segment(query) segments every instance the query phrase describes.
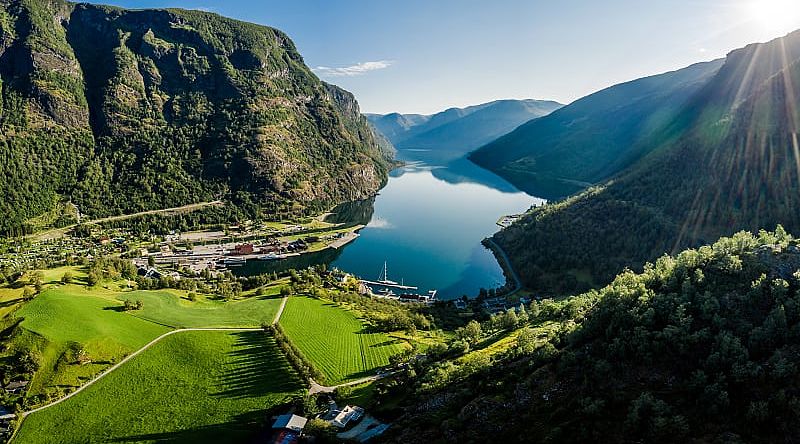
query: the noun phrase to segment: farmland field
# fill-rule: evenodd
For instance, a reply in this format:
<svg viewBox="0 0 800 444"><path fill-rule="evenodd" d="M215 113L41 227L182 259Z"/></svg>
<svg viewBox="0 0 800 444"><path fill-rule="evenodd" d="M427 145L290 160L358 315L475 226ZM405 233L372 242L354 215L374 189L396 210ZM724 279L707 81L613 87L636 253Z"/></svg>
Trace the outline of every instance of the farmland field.
<svg viewBox="0 0 800 444"><path fill-rule="evenodd" d="M32 347L41 351L42 365L31 383L30 394L50 392L77 385L100 371L111 363L140 348L154 338L166 332L169 328L136 318L120 311L121 303L109 297L101 290L90 290L76 284L48 289L16 313L22 320L23 333L13 340L11 350L18 346L26 348ZM81 343L93 363L82 365L68 365L60 360L70 343Z"/></svg>
<svg viewBox="0 0 800 444"><path fill-rule="evenodd" d="M178 292L172 290L156 291L137 291L119 294L117 298L122 301L126 299L137 300L142 300L144 308L131 314L142 319L177 328L206 327L259 327L264 323L272 323L281 301L277 294L279 290L275 288L262 296L252 296L242 300L227 302L206 300L201 297L195 303L179 296Z"/></svg>
<svg viewBox="0 0 800 444"><path fill-rule="evenodd" d="M179 332L164 339L84 391L62 403L31 415L25 420L14 443L23 444L95 442L155 442L184 443L207 442L223 443L248 442L263 422L265 409L303 393L303 383L292 370L270 337L261 332L193 332Z"/></svg>
<svg viewBox="0 0 800 444"><path fill-rule="evenodd" d="M403 342L389 337L386 333L366 333L363 323L350 312L337 307L331 302L305 297L290 297L279 323L291 341L325 376L325 383L330 385L373 375L376 369L387 365L390 356L403 350Z"/></svg>

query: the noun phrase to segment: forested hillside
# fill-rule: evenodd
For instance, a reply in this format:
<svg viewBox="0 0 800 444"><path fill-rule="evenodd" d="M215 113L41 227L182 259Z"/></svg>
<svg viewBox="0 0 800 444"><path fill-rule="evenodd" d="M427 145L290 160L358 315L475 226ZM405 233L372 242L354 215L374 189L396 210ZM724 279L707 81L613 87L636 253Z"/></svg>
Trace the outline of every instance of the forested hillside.
<svg viewBox="0 0 800 444"><path fill-rule="evenodd" d="M681 70L636 80L608 88L578 100L540 119L533 120L470 154L472 161L501 175L519 188L532 194L550 199L560 198L581 190L592 184L606 179L638 160L667 139L685 129L686 123L676 119L689 98L699 90L719 69L723 61L696 64Z"/></svg>
<svg viewBox="0 0 800 444"><path fill-rule="evenodd" d="M289 38L278 30L228 19L210 13L179 10L130 10L52 0L0 0L0 174L5 178L0 184L0 233L17 234L25 231L27 222L71 201L90 217L174 206L220 198L232 200L250 214L287 208L302 211L370 195L385 181L388 161L350 94L325 85L311 72Z"/></svg>
<svg viewBox="0 0 800 444"><path fill-rule="evenodd" d="M790 232L800 232L800 150L798 143L800 92L800 31L772 42L749 46L731 53L715 75L680 111L680 125L688 128L667 139L650 154L608 182L565 200L536 209L519 223L497 234L494 239L507 250L525 283L535 289L548 292L569 292L607 283L625 267L639 268L645 261L654 259L663 253L697 245L742 229L755 230L783 224Z"/></svg>
<svg viewBox="0 0 800 444"><path fill-rule="evenodd" d="M523 435L525 442L639 442L758 443L789 442L800 426L800 370L797 365L800 348L800 248L797 241L780 228L774 233L740 233L699 249L685 251L674 257L663 256L640 273L623 272L608 287L558 302L533 303L529 324L522 331L557 322L559 331L543 344L531 347L529 335L518 333L516 345L466 378L451 380L436 391L426 389L425 383L447 374L447 365L434 366L419 377L411 403L402 407L403 417L391 432L390 442L518 442Z"/></svg>

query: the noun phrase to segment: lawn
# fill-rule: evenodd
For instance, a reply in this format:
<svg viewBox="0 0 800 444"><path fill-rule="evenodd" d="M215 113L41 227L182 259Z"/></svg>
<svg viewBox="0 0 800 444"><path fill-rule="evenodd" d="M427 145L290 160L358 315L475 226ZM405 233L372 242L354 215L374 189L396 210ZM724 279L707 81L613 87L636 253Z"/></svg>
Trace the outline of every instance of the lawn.
<svg viewBox="0 0 800 444"><path fill-rule="evenodd" d="M24 422L14 442L18 444L120 442L221 443L249 442L265 420L264 410L303 393L303 384L290 367L270 337L261 332L181 332L166 338L79 394L62 403L31 415Z"/></svg>
<svg viewBox="0 0 800 444"><path fill-rule="evenodd" d="M157 291L138 291L122 293L116 297L122 302L126 299L143 301L143 309L132 313L135 317L176 328L207 327L260 327L262 323L271 324L280 305L281 298L276 294L280 291L278 287L270 287L265 295L259 296L252 296L241 300L228 302L206 299L201 296L194 302L188 300L184 293L171 290Z"/></svg>
<svg viewBox="0 0 800 444"><path fill-rule="evenodd" d="M68 285L48 289L20 309L16 315L24 319L21 325L24 333L14 338L10 347L35 345L42 355L41 367L31 383L29 395L65 389L71 386L75 386L124 356L140 348L154 338L166 332L169 328L131 316L121 311L121 303L110 297L103 290L89 290L79 285ZM81 343L92 360L91 364L73 365L60 360L70 342Z"/></svg>
<svg viewBox="0 0 800 444"><path fill-rule="evenodd" d="M290 297L281 318L280 324L288 337L325 377L324 383L329 385L356 379L374 374L376 369L387 365L390 356L403 350L404 342L390 337L383 333L370 333L366 331L362 322L350 312L337 307L331 302L305 297Z"/></svg>

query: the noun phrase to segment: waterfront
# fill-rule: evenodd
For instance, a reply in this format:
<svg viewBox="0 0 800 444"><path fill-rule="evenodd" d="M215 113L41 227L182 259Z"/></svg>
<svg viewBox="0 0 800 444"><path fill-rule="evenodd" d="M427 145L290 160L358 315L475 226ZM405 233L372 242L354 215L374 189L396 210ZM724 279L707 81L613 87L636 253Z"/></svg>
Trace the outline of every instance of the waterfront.
<svg viewBox="0 0 800 444"><path fill-rule="evenodd" d="M280 261L250 262L235 272L243 274L292 268L302 268L309 265L323 263L336 267L366 279L377 279L383 270L384 262L388 263L388 279L418 286L421 292L437 288L439 299L450 299L466 295L475 296L481 287L490 288L502 285L505 281L502 270L492 254L480 241L498 230L497 221L503 215L520 213L543 201L519 191L504 180L462 159L446 162L427 159L425 151L402 151L399 157L408 164L393 171L386 187L373 199L343 204L336 208L328 220L334 222L365 225L357 240L338 250L326 250Z"/></svg>

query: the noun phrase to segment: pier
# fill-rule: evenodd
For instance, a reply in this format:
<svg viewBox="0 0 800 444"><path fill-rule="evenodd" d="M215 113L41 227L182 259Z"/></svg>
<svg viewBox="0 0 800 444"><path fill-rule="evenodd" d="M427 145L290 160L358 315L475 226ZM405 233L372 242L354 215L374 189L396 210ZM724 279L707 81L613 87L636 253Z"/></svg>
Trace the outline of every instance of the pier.
<svg viewBox="0 0 800 444"><path fill-rule="evenodd" d="M361 282L368 285L375 285L390 288L400 289L405 290L418 290L418 287L414 286L408 286L401 284L391 282L381 281L371 281L362 279Z"/></svg>

